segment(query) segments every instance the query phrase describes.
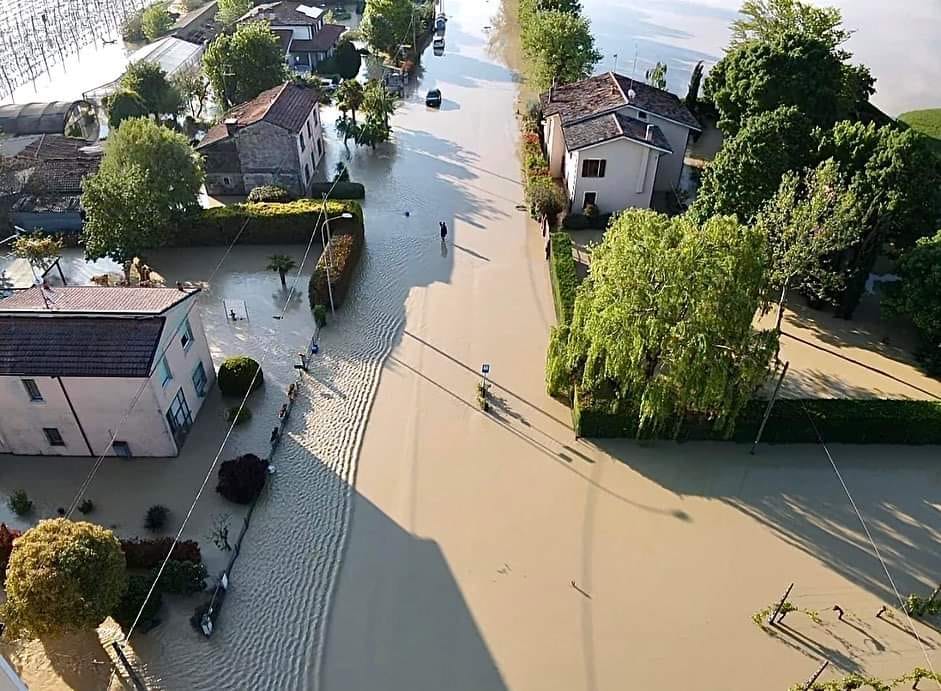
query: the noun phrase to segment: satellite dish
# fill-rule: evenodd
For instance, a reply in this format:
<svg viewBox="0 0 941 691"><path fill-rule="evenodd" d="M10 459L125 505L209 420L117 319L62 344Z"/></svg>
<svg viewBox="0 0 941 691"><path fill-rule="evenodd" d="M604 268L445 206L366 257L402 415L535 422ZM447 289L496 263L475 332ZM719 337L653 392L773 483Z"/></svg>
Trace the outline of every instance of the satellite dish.
<svg viewBox="0 0 941 691"><path fill-rule="evenodd" d="M634 89L632 87L628 92L627 96L629 101L633 101L636 97L636 93Z"/></svg>

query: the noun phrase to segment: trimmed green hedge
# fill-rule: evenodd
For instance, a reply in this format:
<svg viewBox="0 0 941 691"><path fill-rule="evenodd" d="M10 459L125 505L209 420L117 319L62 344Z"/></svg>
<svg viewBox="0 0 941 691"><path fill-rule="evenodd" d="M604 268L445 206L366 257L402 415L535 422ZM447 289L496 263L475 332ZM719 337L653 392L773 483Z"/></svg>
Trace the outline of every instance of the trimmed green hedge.
<svg viewBox="0 0 941 691"><path fill-rule="evenodd" d="M556 315L560 322L567 323L571 320L574 308L576 292L579 283L577 274L576 265L572 251L572 242L567 233L557 232L550 235L551 250L550 267L550 278L552 286Z"/></svg>
<svg viewBox="0 0 941 691"><path fill-rule="evenodd" d="M248 203L204 209L188 223L177 228L166 245L173 247L227 245L235 239L244 224L248 222L238 239L238 244L307 244L320 216L322 201L310 199L303 199L292 202L284 203ZM335 233L363 231L363 216L361 206L355 201L332 201L327 202L327 215L332 218L343 213L352 213L353 219L337 219L330 222L331 231Z"/></svg>
<svg viewBox="0 0 941 691"><path fill-rule="evenodd" d="M762 443L817 443L817 436L806 415L811 415L824 440L829 443L918 445L941 444L941 402L880 399L779 399L775 404L762 436ZM572 412L574 427L578 436L596 438L612 438L635 437L637 432L637 417L628 404L611 400L592 399L584 392L577 390ZM768 401L754 399L747 405L738 419L732 440L741 443L753 443ZM678 439L686 441L715 441L723 439L707 421L687 421Z"/></svg>
<svg viewBox="0 0 941 691"><path fill-rule="evenodd" d="M227 357L220 366L217 376L217 383L222 394L226 396L234 396L243 398L249 390L253 391L262 385L264 377L259 364L251 358L246 356Z"/></svg>
<svg viewBox="0 0 941 691"><path fill-rule="evenodd" d="M563 216L562 227L569 230L584 230L588 229L601 230L606 229L613 214L601 214L593 216L588 216L581 213L570 213Z"/></svg>
<svg viewBox="0 0 941 691"><path fill-rule="evenodd" d="M365 188L363 184L355 182L345 181L335 183L329 182L312 184L310 194L312 198L322 198L323 194L329 193L331 199L340 200L359 200L365 198Z"/></svg>
<svg viewBox="0 0 941 691"><path fill-rule="evenodd" d="M321 256L309 281L308 294L310 307L314 310L317 305L329 306L331 290L335 307L340 306L344 300L352 280L353 273L359 260L364 242L364 235L361 231L343 234L334 234ZM330 287L328 289L327 272L327 263L331 260L329 270Z"/></svg>

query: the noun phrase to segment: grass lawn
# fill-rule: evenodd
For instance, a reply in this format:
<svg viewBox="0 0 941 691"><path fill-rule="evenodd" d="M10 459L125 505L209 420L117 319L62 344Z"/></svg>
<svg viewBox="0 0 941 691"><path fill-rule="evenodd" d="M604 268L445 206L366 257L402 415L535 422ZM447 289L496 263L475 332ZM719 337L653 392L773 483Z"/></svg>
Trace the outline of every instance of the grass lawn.
<svg viewBox="0 0 941 691"><path fill-rule="evenodd" d="M920 132L933 139L932 146L933 150L939 155L941 155L941 108L935 108L908 112L900 115L898 119L904 122L917 131Z"/></svg>

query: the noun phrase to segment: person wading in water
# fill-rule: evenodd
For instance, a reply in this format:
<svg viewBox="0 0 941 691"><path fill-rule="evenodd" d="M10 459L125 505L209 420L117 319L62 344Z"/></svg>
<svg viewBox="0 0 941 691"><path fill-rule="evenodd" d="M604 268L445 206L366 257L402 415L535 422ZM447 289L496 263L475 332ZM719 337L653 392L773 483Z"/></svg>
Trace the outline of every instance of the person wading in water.
<svg viewBox="0 0 941 691"><path fill-rule="evenodd" d="M447 232L448 234L446 223L443 221L439 221L440 237L442 242L446 242Z"/></svg>

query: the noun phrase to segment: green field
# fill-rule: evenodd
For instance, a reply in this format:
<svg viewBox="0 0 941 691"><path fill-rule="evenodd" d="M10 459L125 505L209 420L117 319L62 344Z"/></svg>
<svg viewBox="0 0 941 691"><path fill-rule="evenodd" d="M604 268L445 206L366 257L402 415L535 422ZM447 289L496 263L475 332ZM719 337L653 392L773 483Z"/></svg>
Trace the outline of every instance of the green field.
<svg viewBox="0 0 941 691"><path fill-rule="evenodd" d="M941 156L941 108L935 108L908 112L898 116L900 121L904 122L917 131L929 136L933 139L933 148Z"/></svg>

